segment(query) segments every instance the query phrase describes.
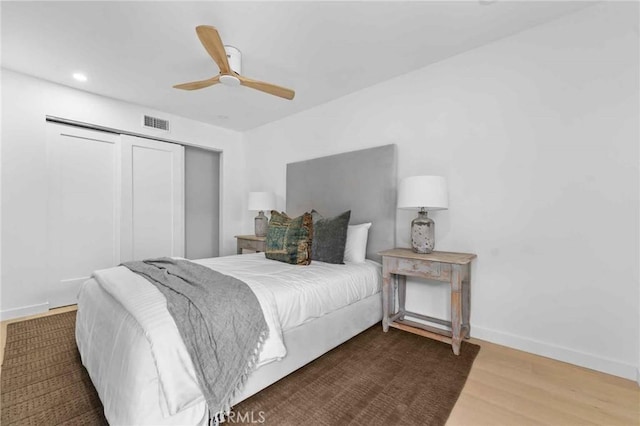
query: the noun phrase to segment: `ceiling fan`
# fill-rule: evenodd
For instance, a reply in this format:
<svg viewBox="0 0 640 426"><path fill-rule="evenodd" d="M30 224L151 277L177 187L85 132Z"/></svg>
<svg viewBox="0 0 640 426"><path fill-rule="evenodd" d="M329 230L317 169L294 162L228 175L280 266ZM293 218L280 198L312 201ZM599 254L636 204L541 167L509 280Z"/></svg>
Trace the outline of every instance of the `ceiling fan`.
<svg viewBox="0 0 640 426"><path fill-rule="evenodd" d="M216 28L212 26L201 25L196 27L196 32L201 42L209 54L219 67L220 73L216 76L209 79L174 85L174 88L186 90L193 90L205 88L220 83L229 86L236 86L241 85L283 98L290 100L294 98L295 94L293 90L272 84L251 79L240 75L241 69L241 55L239 50L231 46L224 46ZM233 66L229 66L231 61Z"/></svg>

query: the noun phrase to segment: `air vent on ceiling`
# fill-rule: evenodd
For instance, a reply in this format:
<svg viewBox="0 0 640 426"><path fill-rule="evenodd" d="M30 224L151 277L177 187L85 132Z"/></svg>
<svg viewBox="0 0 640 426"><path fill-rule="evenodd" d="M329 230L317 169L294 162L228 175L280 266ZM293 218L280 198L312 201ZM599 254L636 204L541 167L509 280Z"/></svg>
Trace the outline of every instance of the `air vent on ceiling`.
<svg viewBox="0 0 640 426"><path fill-rule="evenodd" d="M167 120L151 116L145 115L143 117L143 127L156 129L164 131L169 133L170 128L169 124L171 123Z"/></svg>

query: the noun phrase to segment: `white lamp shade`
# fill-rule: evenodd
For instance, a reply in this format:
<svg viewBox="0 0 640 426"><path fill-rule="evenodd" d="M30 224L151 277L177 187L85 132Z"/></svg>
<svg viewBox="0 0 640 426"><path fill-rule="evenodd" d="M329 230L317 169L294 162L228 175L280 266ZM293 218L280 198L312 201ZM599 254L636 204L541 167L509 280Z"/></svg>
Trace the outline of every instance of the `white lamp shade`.
<svg viewBox="0 0 640 426"><path fill-rule="evenodd" d="M275 195L271 192L250 192L248 198L248 210L255 211L269 211L275 207Z"/></svg>
<svg viewBox="0 0 640 426"><path fill-rule="evenodd" d="M397 208L404 209L414 210L423 208L428 211L448 209L448 194L446 181L444 177L436 176L414 176L402 179L398 191L398 195Z"/></svg>

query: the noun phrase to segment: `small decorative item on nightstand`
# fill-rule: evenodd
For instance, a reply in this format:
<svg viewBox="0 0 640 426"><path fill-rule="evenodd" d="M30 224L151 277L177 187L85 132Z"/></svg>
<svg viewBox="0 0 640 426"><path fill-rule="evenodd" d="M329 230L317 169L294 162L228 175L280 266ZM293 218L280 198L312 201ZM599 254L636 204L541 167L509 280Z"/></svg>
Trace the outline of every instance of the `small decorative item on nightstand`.
<svg viewBox="0 0 640 426"><path fill-rule="evenodd" d="M255 218L254 222L255 236L260 237L266 236L268 225L268 218L264 215L264 211L273 209L275 206L275 197L273 193L269 192L250 192L248 199L248 210L257 211L260 213Z"/></svg>
<svg viewBox="0 0 640 426"><path fill-rule="evenodd" d="M412 248L414 252L423 254L430 253L434 250L435 242L435 222L427 216L427 211L448 209L448 199L446 182L444 178L439 176L415 176L404 178L400 183L398 194L397 208L413 210L418 209L418 217L413 220L411 226L411 232Z"/></svg>

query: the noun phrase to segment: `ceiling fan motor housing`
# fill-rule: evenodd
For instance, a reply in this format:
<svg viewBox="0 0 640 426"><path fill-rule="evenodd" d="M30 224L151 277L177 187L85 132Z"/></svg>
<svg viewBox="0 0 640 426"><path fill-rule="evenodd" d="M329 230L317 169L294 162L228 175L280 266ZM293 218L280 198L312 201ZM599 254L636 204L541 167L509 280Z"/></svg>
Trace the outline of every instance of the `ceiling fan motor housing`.
<svg viewBox="0 0 640 426"><path fill-rule="evenodd" d="M232 70L240 75L242 72L242 54L238 49L234 47L229 45L224 46L228 62L231 69Z"/></svg>

